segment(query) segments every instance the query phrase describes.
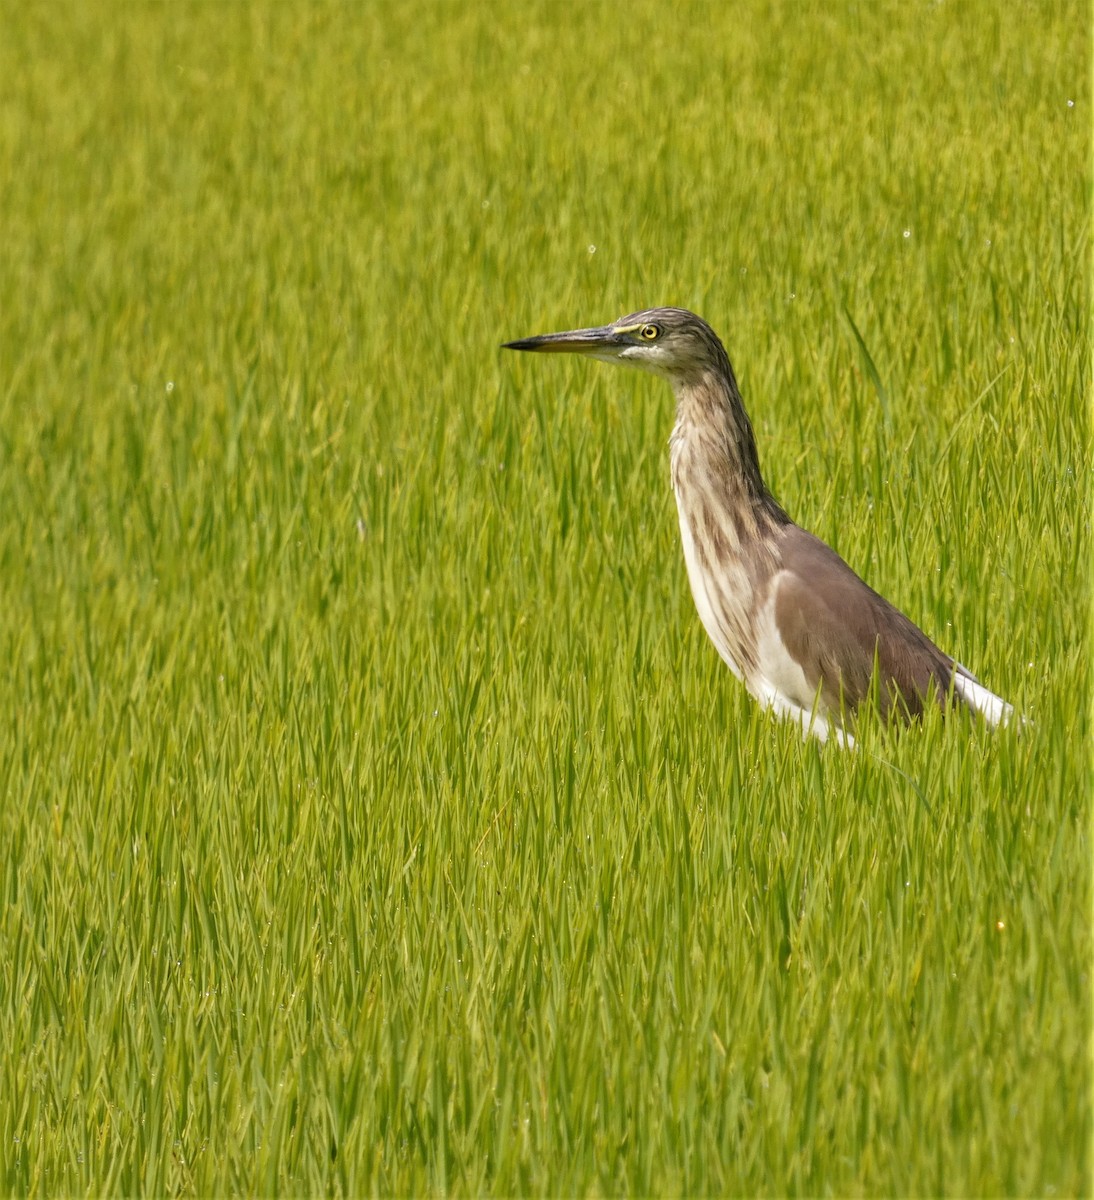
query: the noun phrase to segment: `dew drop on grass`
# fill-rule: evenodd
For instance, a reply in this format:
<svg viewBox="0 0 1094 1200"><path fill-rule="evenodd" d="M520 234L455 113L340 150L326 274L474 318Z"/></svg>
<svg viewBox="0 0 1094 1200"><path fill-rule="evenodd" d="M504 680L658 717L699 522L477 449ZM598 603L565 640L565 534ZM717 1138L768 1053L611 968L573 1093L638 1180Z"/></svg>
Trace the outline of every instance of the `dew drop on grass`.
<svg viewBox="0 0 1094 1200"><path fill-rule="evenodd" d="M903 231L903 237L908 240L911 236L911 232L908 228Z"/></svg>
<svg viewBox="0 0 1094 1200"><path fill-rule="evenodd" d="M589 244L587 249L590 256L596 253L597 247L593 244Z"/></svg>

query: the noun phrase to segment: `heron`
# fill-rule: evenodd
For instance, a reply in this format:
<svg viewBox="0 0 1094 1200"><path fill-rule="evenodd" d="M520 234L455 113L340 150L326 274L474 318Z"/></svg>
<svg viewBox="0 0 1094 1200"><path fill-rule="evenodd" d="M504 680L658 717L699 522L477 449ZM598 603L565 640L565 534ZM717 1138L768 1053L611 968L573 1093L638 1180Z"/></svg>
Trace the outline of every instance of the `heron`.
<svg viewBox="0 0 1094 1200"><path fill-rule="evenodd" d="M804 735L854 745L854 721L859 708L872 699L887 722L907 724L921 716L928 705L950 708L956 700L994 726L1009 722L1014 708L979 682L971 672L942 650L913 622L861 579L831 547L793 522L763 482L754 433L727 352L712 327L692 312L672 306L637 311L607 325L535 336L506 343L503 348L537 353L569 353L641 369L667 379L675 394L676 416L670 439L670 469L688 578L700 621L725 664L762 707L799 724Z"/></svg>

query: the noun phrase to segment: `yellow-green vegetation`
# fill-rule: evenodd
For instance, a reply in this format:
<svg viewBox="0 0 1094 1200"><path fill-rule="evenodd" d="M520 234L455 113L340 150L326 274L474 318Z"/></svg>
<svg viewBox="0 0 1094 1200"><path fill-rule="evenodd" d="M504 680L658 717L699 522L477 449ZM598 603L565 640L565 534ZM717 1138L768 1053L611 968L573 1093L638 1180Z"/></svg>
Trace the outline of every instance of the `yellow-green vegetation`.
<svg viewBox="0 0 1094 1200"><path fill-rule="evenodd" d="M1086 634L1092 459L1089 431L1090 8L1080 3L395 4L4 5L0 55L0 774L0 1159L4 1191L34 1194L1073 1194L1090 1190L1090 713ZM578 361L522 359L496 349L508 338L600 322L649 303L693 307L723 334L754 421L768 479L784 506L1034 723L995 735L964 714L893 736L867 720L855 755L817 746L758 710L708 645L688 594L666 464L672 397L658 380Z"/></svg>

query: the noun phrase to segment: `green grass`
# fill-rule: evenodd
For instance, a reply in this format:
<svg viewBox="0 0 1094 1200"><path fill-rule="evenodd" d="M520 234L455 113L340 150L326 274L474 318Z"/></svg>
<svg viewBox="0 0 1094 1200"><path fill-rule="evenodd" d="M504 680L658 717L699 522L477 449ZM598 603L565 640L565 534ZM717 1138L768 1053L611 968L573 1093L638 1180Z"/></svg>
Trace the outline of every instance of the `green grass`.
<svg viewBox="0 0 1094 1200"><path fill-rule="evenodd" d="M8 1194L1091 1194L1089 522L1091 14L1082 4L618 5L4 5L0 58L0 703L0 1167ZM658 381L586 363L505 356L497 343L662 302L695 307L724 335L754 419L767 478L785 506L1035 723L1022 737L936 716L899 738L866 721L857 755L820 748L757 710L706 641L689 598L666 469L672 398Z"/></svg>

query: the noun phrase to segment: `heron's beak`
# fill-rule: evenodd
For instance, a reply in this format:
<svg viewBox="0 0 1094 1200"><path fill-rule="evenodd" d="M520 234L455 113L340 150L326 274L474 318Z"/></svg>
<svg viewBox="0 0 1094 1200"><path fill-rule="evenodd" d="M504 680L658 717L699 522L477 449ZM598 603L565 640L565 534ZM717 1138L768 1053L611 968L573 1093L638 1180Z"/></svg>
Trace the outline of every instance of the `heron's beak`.
<svg viewBox="0 0 1094 1200"><path fill-rule="evenodd" d="M548 334L526 338L504 344L503 348L526 351L563 353L567 352L595 356L612 357L628 343L611 325L593 328Z"/></svg>

